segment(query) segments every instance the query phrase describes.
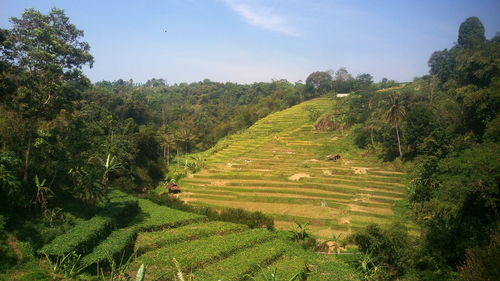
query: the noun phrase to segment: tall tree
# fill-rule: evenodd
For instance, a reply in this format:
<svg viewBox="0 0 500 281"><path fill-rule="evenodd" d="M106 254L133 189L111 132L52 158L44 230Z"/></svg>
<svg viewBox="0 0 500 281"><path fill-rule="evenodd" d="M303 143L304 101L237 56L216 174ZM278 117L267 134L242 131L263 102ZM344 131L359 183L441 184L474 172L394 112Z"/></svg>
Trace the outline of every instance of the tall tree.
<svg viewBox="0 0 500 281"><path fill-rule="evenodd" d="M54 8L47 16L34 9L28 9L23 13L21 18L10 18L13 26L8 32L0 51L5 62L22 70L22 85L16 89L14 98L10 103L17 111L21 112L26 124L24 158L24 166L23 181L27 182L28 178L31 151L33 147L34 134L40 121L53 119L60 111L71 107L71 102L78 98L78 86L87 81L81 70L84 65L88 64L92 67L93 59L89 52L89 44L80 40L84 32L76 28L62 10Z"/></svg>
<svg viewBox="0 0 500 281"><path fill-rule="evenodd" d="M469 17L461 24L459 28L458 41L458 45L465 48L472 48L478 46L486 41L485 36L485 30L483 25L479 18L475 17Z"/></svg>
<svg viewBox="0 0 500 281"><path fill-rule="evenodd" d="M403 105L401 104L399 96L395 95L391 95L391 101L389 109L386 112L385 117L387 121L388 121L395 127L397 136L398 148L400 156L401 158L403 155L401 145L399 130L400 125L403 121L405 117L406 113L406 111Z"/></svg>
<svg viewBox="0 0 500 281"><path fill-rule="evenodd" d="M331 90L332 88L332 75L328 72L324 71L326 72L314 72L309 75L306 80L306 86L309 91L314 93L318 95L319 94L323 94Z"/></svg>

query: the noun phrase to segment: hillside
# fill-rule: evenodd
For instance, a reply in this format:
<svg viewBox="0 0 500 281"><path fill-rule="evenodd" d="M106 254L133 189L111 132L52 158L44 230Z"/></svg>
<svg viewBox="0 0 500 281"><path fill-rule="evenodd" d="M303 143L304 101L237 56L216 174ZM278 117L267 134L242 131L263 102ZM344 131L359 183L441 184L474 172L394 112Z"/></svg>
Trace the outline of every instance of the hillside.
<svg viewBox="0 0 500 281"><path fill-rule="evenodd" d="M203 169L183 179L180 183L184 191L181 196L184 201L193 204L217 207L236 207L254 211L261 211L272 216L280 229L289 229L297 222L309 222L312 233L321 238L329 238L334 234L350 232L371 223L387 223L395 216L394 207L400 200L405 199L404 174L388 164L381 163L376 157L354 147L347 131L321 132L313 130L313 122L309 116L311 112L325 113L331 111L335 105L330 98L317 98L265 117L244 132L225 139L212 149L195 157L203 161ZM340 154L342 158L336 161L326 161L326 156L331 154Z"/></svg>

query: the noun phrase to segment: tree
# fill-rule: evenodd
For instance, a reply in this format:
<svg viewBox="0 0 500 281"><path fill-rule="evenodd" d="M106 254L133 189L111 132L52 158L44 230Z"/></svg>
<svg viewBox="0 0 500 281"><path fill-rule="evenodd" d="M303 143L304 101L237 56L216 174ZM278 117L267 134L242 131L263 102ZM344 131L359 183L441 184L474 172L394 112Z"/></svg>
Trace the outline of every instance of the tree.
<svg viewBox="0 0 500 281"><path fill-rule="evenodd" d="M335 74L333 81L333 89L338 93L347 93L352 92L355 81L351 74L349 73L345 67L342 67L336 71Z"/></svg>
<svg viewBox="0 0 500 281"><path fill-rule="evenodd" d="M406 113L406 111L403 105L401 104L400 99L397 95L395 95L395 94L391 96L391 103L389 108L386 112L385 117L387 121L388 121L395 127L397 136L398 148L400 156L401 157L403 156L402 152L401 145L399 130L400 125L403 121L405 117Z"/></svg>
<svg viewBox="0 0 500 281"><path fill-rule="evenodd" d="M376 280L400 280L399 278L413 269L414 263L414 243L405 226L397 223L384 227L374 224L370 224L365 228L353 234L350 238L359 248L360 252L371 256L371 260L375 265L379 266L382 271Z"/></svg>
<svg viewBox="0 0 500 281"><path fill-rule="evenodd" d="M479 18L475 17L469 17L461 24L459 28L458 41L458 46L465 48L472 48L477 46L485 42L485 30L483 25Z"/></svg>
<svg viewBox="0 0 500 281"><path fill-rule="evenodd" d="M330 73L328 72L313 72L307 77L306 82L306 87L309 91L314 93L317 95L323 94L331 90L332 88L332 77Z"/></svg>
<svg viewBox="0 0 500 281"><path fill-rule="evenodd" d="M30 157L33 144L34 135L41 120L51 120L61 109L70 109L72 101L78 98L78 85L88 83L81 70L84 65L88 64L92 67L93 59L89 52L89 44L80 40L83 35L82 31L69 22L69 18L65 16L64 11L55 8L45 15L34 9L26 9L21 18L10 18L13 26L8 32L0 51L5 62L22 70L22 85L16 89L14 98L10 105L23 114L26 124L24 158L24 166L23 181L27 182L30 163Z"/></svg>
<svg viewBox="0 0 500 281"><path fill-rule="evenodd" d="M364 89L370 86L373 82L373 76L367 73L363 73L356 76L356 88L360 89Z"/></svg>
<svg viewBox="0 0 500 281"><path fill-rule="evenodd" d="M500 164L497 157L500 145L491 143L484 143L475 145L461 152L440 160L434 173L429 181L420 181L423 185L431 184L430 199L423 203L423 208L427 213L428 219L425 223L427 227L426 242L428 249L451 265L457 265L463 262L465 258L466 249L477 246L486 246L490 238L490 234L497 230L500 214L498 181L500 181Z"/></svg>

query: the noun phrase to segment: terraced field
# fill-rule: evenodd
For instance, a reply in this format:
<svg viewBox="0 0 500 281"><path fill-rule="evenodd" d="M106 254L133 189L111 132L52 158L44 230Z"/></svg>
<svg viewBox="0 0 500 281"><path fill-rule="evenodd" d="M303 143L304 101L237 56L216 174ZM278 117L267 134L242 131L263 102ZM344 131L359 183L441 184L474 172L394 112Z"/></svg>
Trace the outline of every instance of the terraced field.
<svg viewBox="0 0 500 281"><path fill-rule="evenodd" d="M372 155L367 155L365 151L354 148L348 132L320 132L313 130L313 123L309 117L309 112L314 109L322 113L331 112L335 102L327 98L319 98L298 105L286 110L272 114L258 122L242 133L226 138L213 148L196 156L204 159L204 169L181 180L180 184L183 188L182 199L191 204L206 205L214 207L238 207L253 211L262 211L274 217L278 228L289 229L297 222L309 222L313 233L320 238L330 238L332 234L345 233L372 223L387 223L394 217L393 209L396 203L405 197L403 173L395 170L388 164L383 164ZM326 156L330 154L340 154L342 159L335 161L327 161Z"/></svg>
<svg viewBox="0 0 500 281"><path fill-rule="evenodd" d="M203 216L173 209L114 190L109 196L110 202L94 217L89 220L82 220L70 230L43 247L40 252L55 260L74 252L82 256L81 262L88 266L88 271L95 274L95 269L110 269L110 257L118 262L132 258L125 273L132 277L136 275L136 271L144 264L146 268L145 280L174 280L179 271L174 262L176 260L185 276L192 275L194 281L222 280L226 281L247 280L260 274L260 269L269 267L277 270L278 280L288 280L295 276L300 277L294 280L358 280L357 275L353 268L335 257L318 255L311 251L305 251L282 233L261 229L250 229L245 225L216 221L209 221Z"/></svg>

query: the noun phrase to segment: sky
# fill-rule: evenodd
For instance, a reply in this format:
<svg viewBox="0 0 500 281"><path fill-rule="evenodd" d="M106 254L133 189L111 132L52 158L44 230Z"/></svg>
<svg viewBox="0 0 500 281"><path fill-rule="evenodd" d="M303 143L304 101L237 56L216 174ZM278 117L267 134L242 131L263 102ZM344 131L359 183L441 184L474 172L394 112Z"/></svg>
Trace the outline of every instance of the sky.
<svg viewBox="0 0 500 281"><path fill-rule="evenodd" d="M105 80L130 79L142 83L152 78L163 78L170 84L206 80L243 83L269 82L275 79L286 79L291 82L303 81L314 71L335 70L345 66L351 74L370 73L377 82L384 77L400 81L409 81L428 72L427 62L432 52L452 47L457 38L459 25L469 16L478 16L485 26L487 39L493 37L500 29L500 0L463 1L459 0L420 0L416 1L404 0L225 0L84 0L0 0L0 28L11 27L9 17L19 17L25 8L35 8L46 14L53 7L63 9L77 27L85 32L84 40L90 44L95 63L91 69L85 68L86 75L94 82Z"/></svg>

